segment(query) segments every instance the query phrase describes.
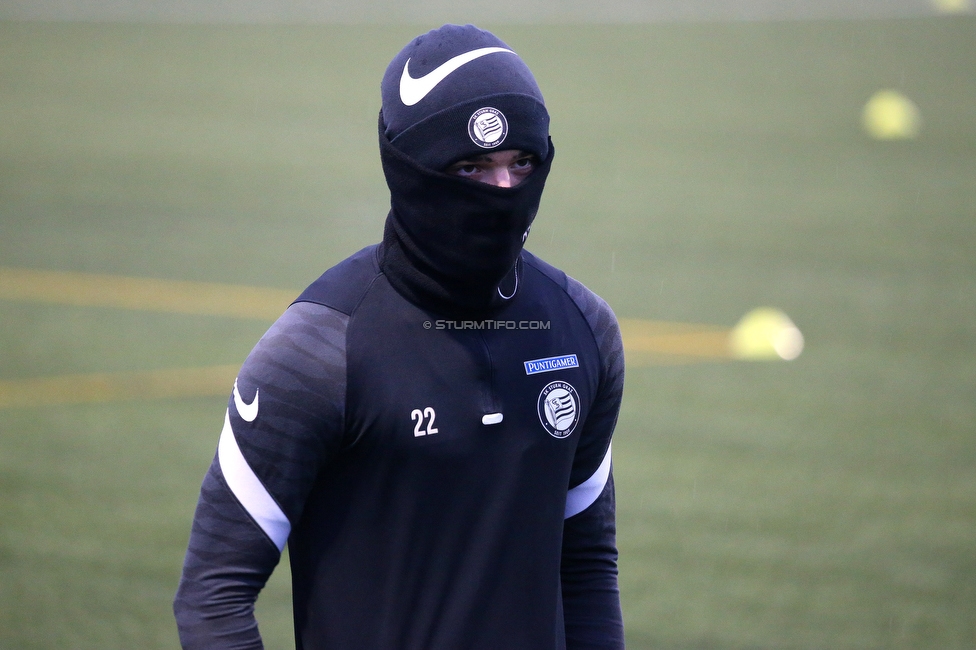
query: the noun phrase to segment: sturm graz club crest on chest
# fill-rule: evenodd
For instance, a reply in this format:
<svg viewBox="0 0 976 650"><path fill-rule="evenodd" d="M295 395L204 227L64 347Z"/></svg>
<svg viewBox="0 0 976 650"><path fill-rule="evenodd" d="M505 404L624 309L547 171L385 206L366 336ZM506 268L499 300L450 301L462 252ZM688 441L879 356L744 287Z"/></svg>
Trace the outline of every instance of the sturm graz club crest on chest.
<svg viewBox="0 0 976 650"><path fill-rule="evenodd" d="M540 393L537 406L540 422L547 432L555 438L565 438L572 434L579 419L580 400L577 392L571 384L563 381L555 381L548 384Z"/></svg>

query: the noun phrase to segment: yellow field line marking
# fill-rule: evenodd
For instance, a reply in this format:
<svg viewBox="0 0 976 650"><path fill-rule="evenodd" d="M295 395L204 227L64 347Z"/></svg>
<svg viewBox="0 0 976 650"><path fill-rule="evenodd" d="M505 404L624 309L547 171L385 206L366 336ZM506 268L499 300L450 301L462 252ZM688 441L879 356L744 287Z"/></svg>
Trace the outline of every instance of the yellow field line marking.
<svg viewBox="0 0 976 650"><path fill-rule="evenodd" d="M293 290L270 289L228 284L162 280L97 274L18 269L0 267L0 299L208 315L214 315L274 321L299 293ZM136 372L79 374L17 380L0 380L0 408L31 407L59 404L227 395L240 365L224 365L205 368L186 368ZM707 325L631 319L619 319L628 366L667 365L731 359L728 329Z"/></svg>
<svg viewBox="0 0 976 650"><path fill-rule="evenodd" d="M168 369L138 372L75 374L17 380L0 380L0 408L29 408L54 405L145 399L181 398L228 395L240 365L222 365L212 367ZM681 324L631 320L621 322L622 330L629 333L624 338L628 368L655 365L671 365L730 358L727 347L728 332L724 330L697 330L686 327L681 332Z"/></svg>
<svg viewBox="0 0 976 650"><path fill-rule="evenodd" d="M55 405L145 399L181 398L228 395L240 365L222 365L210 367L165 369L156 371L76 374L17 380L0 380L0 408L27 408ZM731 358L727 350L727 331L715 330L656 333L665 325L680 325L655 322L630 320L625 327L632 332L625 341L628 368L655 365L673 365L702 361Z"/></svg>
<svg viewBox="0 0 976 650"><path fill-rule="evenodd" d="M731 329L711 325L630 319L619 319L623 342L628 365L655 365L714 360L729 360L734 358L730 346Z"/></svg>
<svg viewBox="0 0 976 650"><path fill-rule="evenodd" d="M82 306L92 306L233 317L274 321L298 295L296 291L216 283L165 280L97 274L9 268L0 267L0 299L31 301Z"/></svg>
<svg viewBox="0 0 976 650"><path fill-rule="evenodd" d="M64 375L55 377L0 381L0 408L29 407L124 400L178 398L221 395L226 396L230 393L239 365L224 365L211 367L170 369L144 372L101 373Z"/></svg>
<svg viewBox="0 0 976 650"><path fill-rule="evenodd" d="M0 299L30 301L83 306L93 306L192 314L225 316L272 321L278 318L299 293L295 290L264 288L230 284L152 279L99 274L8 268L0 267ZM628 319L620 319L625 350L639 356L665 355L709 359L730 357L727 341L729 330L709 325Z"/></svg>

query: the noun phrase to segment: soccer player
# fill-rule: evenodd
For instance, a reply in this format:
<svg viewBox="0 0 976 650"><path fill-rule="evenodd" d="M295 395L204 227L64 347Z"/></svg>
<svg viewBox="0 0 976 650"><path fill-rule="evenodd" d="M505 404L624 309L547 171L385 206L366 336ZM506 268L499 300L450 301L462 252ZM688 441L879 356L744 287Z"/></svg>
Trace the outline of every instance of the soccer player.
<svg viewBox="0 0 976 650"><path fill-rule="evenodd" d="M391 62L381 83L380 157L392 198L382 241L351 256L313 282L258 342L235 380L215 458L203 482L174 608L184 648L261 648L253 603L289 543L296 643L303 650L538 650L623 648L610 443L621 400L624 368L619 327L608 305L582 285L523 249L553 160L548 111L534 77L522 59L497 37L472 26L447 25L414 39Z"/></svg>

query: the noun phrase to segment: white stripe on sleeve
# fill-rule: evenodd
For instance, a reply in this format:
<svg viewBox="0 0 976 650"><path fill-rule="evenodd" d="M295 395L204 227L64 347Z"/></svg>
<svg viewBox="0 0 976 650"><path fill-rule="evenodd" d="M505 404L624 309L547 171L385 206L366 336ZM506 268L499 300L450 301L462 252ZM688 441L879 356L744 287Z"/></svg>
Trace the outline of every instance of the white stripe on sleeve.
<svg viewBox="0 0 976 650"><path fill-rule="evenodd" d="M609 445L606 454L601 464L592 476L582 483L568 491L564 514L564 518L567 519L583 511L595 502L602 492L608 480L611 466L611 450Z"/></svg>
<svg viewBox="0 0 976 650"><path fill-rule="evenodd" d="M230 422L229 411L225 414L225 420L218 444L218 457L220 468L227 483L234 495L279 549L283 550L291 529L289 520L247 463L236 441Z"/></svg>

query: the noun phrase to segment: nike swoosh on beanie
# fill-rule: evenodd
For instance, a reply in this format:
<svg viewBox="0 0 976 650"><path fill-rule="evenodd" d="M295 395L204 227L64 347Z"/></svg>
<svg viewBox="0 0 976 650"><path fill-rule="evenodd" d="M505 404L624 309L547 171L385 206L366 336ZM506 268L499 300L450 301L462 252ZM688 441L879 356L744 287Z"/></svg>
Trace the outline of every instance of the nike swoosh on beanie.
<svg viewBox="0 0 976 650"><path fill-rule="evenodd" d="M412 106L418 103L445 78L462 66L476 59L489 54L504 52L514 54L516 53L506 48L496 47L488 47L474 50L453 57L429 73L419 78L413 78L409 72L410 58L404 65L399 88L401 101L407 106Z"/></svg>

